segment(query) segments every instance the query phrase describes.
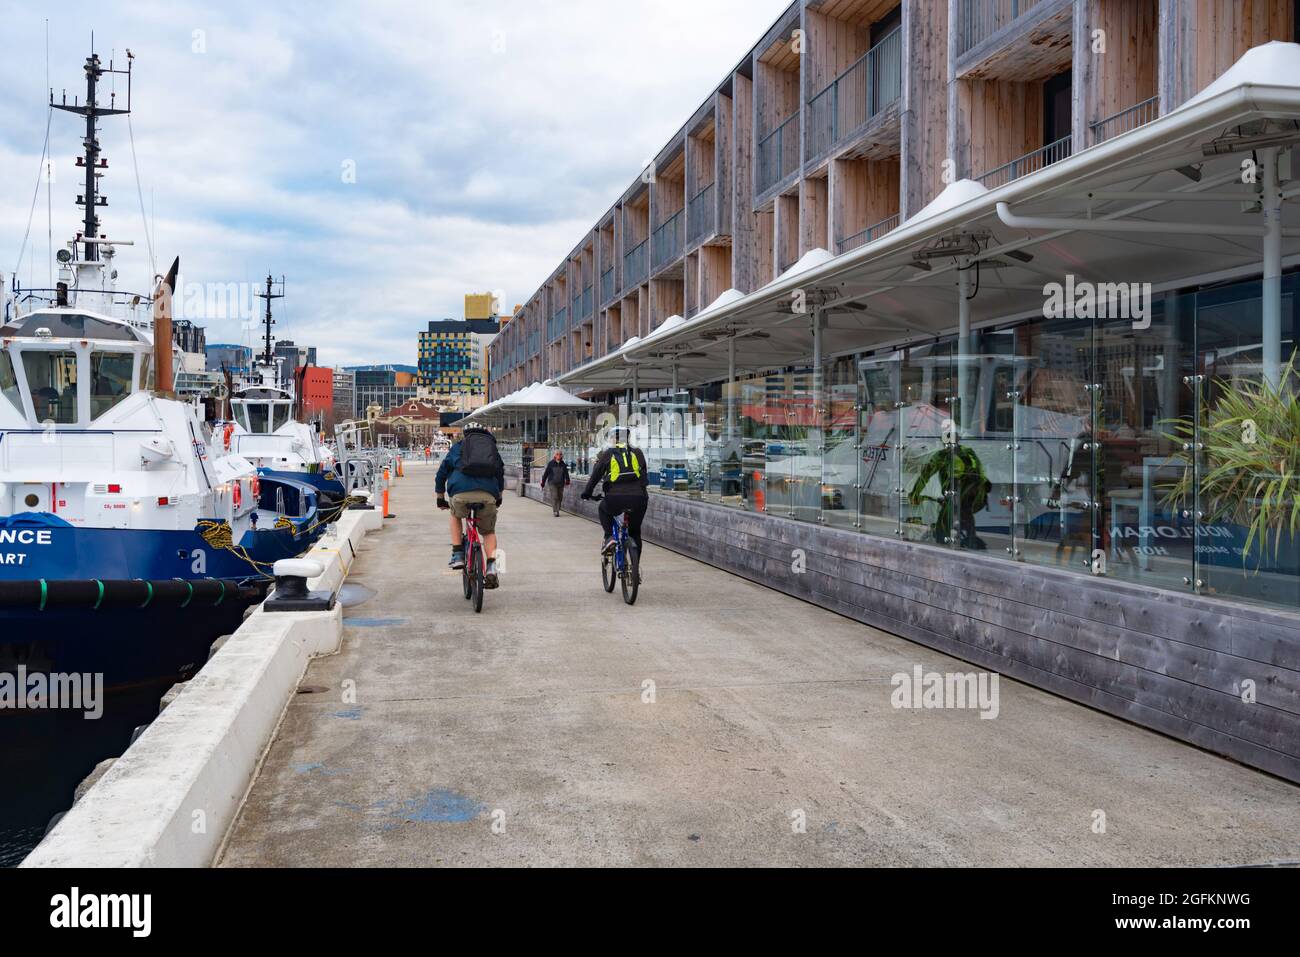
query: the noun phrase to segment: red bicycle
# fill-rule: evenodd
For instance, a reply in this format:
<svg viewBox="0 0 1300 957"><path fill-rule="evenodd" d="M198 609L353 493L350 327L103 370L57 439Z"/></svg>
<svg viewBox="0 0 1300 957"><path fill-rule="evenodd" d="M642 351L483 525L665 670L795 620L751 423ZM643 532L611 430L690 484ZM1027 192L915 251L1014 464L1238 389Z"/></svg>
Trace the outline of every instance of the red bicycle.
<svg viewBox="0 0 1300 957"><path fill-rule="evenodd" d="M462 570L462 580L464 596L467 600L471 600L475 614L482 611L486 577L487 555L477 527L477 513L483 506L480 502L467 505L469 513L465 523L466 527L464 542L465 552L465 564Z"/></svg>

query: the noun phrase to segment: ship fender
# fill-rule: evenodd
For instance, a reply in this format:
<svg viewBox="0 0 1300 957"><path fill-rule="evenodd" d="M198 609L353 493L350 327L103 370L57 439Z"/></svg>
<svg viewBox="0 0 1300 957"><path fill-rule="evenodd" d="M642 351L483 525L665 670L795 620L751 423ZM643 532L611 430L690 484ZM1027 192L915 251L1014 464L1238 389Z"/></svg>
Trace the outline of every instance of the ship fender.
<svg viewBox="0 0 1300 957"><path fill-rule="evenodd" d="M219 606L227 600L254 597L253 591L234 582L217 579L171 580L48 580L0 581L0 608L46 609L71 608L91 610L169 608L189 608L198 611Z"/></svg>

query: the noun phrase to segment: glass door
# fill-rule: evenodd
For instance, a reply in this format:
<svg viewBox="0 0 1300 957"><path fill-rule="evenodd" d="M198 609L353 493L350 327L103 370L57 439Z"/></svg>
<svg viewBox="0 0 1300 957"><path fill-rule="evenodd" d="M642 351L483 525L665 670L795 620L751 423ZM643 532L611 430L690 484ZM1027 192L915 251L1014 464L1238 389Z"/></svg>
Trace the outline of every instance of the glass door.
<svg viewBox="0 0 1300 957"><path fill-rule="evenodd" d="M865 358L858 363L858 386L860 397L859 460L861 464L858 492L858 508L860 527L871 534L898 536L902 531L900 468L904 447L901 392L902 354L896 353L885 357Z"/></svg>
<svg viewBox="0 0 1300 957"><path fill-rule="evenodd" d="M823 524L833 527L850 528L862 527L859 516L862 462L860 423L861 399L857 372L853 358L842 358L825 366L823 385L825 397L824 432L821 455L821 517Z"/></svg>

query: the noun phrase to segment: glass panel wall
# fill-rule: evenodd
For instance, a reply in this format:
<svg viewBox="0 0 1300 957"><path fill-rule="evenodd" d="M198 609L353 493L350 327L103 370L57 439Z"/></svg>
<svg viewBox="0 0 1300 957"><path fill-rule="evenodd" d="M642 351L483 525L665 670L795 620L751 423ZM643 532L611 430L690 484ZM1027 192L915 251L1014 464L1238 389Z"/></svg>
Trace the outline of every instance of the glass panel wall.
<svg viewBox="0 0 1300 957"><path fill-rule="evenodd" d="M803 365L643 395L629 417L637 424L633 439L647 451L654 491L945 548L988 552L990 556L1159 587L1300 609L1300 378L1290 366L1300 335L1300 273L1282 279L1280 328L1265 336L1263 284L1255 281L1149 297L1140 311L1120 312L1111 301L1093 317L1042 318L976 331L964 345L953 335L919 345L830 360L817 372ZM551 422L555 435L579 435L586 423L564 416Z"/></svg>

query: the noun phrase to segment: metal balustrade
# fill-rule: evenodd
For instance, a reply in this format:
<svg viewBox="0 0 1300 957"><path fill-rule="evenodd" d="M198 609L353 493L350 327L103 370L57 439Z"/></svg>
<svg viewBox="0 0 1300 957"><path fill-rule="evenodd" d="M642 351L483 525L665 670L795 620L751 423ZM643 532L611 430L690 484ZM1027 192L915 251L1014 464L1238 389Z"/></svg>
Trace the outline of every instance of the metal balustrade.
<svg viewBox="0 0 1300 957"><path fill-rule="evenodd" d="M624 278L623 287L625 291L635 287L648 279L648 260L649 244L648 240L644 240L624 255Z"/></svg>
<svg viewBox="0 0 1300 957"><path fill-rule="evenodd" d="M714 200L715 190L714 184L710 183L689 200L687 208L687 246L693 245L716 232L716 204Z"/></svg>
<svg viewBox="0 0 1300 957"><path fill-rule="evenodd" d="M858 247L869 243L881 237L898 226L900 217L896 214L869 226L865 229L838 241L837 246L837 252L841 254Z"/></svg>
<svg viewBox="0 0 1300 957"><path fill-rule="evenodd" d="M1157 118L1159 114L1159 96L1155 96L1089 125L1094 145L1120 134L1130 131L1146 124Z"/></svg>
<svg viewBox="0 0 1300 957"><path fill-rule="evenodd" d="M806 130L806 160L818 159L837 145L851 138L881 112L900 98L902 89L902 27L892 31L808 102Z"/></svg>
<svg viewBox="0 0 1300 957"><path fill-rule="evenodd" d="M651 270L655 271L668 264L683 254L684 246L685 210L678 210L675 214L658 227L652 235L651 252Z"/></svg>
<svg viewBox="0 0 1300 957"><path fill-rule="evenodd" d="M962 56L979 44L1037 5L1041 0L959 0L956 21L954 25L957 35L957 57Z"/></svg>
<svg viewBox="0 0 1300 957"><path fill-rule="evenodd" d="M983 174L975 179L989 189L997 188L1030 173L1037 171L1070 156L1072 152L1072 136L1068 135L1042 148L1026 154Z"/></svg>
<svg viewBox="0 0 1300 957"><path fill-rule="evenodd" d="M757 147L755 182L756 195L762 195L796 171L799 164L799 113L797 112L760 140Z"/></svg>

